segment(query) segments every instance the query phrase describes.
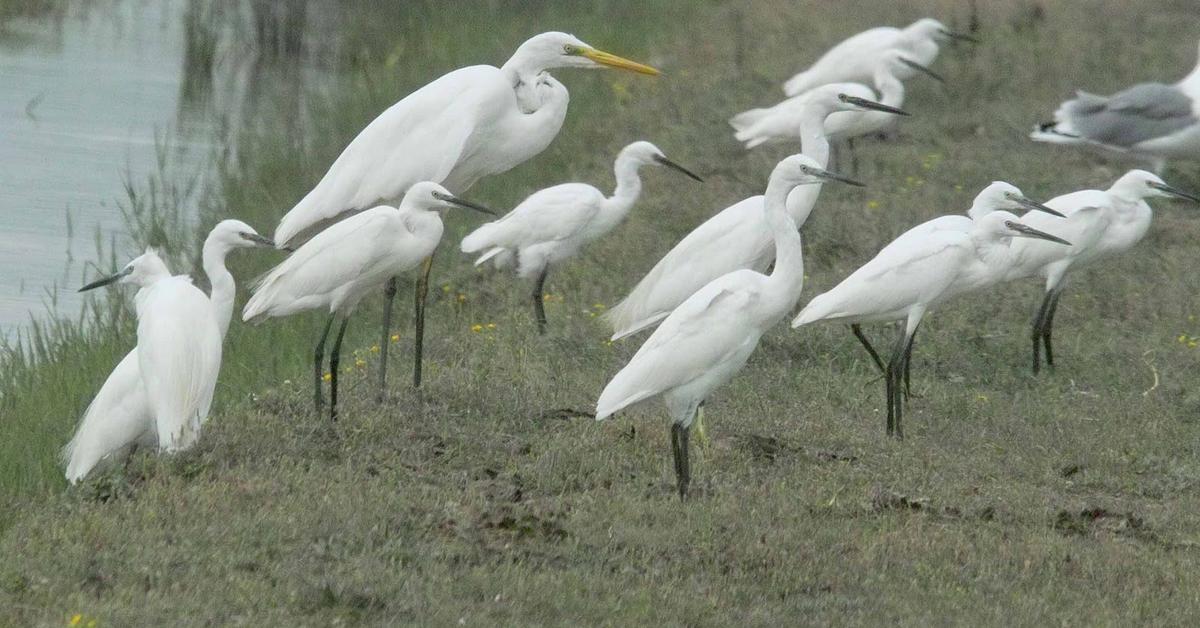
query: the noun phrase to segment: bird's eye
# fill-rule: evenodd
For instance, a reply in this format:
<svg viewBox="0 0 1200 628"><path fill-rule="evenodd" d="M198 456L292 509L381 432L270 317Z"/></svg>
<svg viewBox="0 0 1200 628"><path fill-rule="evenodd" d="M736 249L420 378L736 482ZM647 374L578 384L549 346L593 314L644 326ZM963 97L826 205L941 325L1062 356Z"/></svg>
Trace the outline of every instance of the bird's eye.
<svg viewBox="0 0 1200 628"><path fill-rule="evenodd" d="M579 55L581 51L579 47L570 44L566 44L563 48L564 54L570 56Z"/></svg>

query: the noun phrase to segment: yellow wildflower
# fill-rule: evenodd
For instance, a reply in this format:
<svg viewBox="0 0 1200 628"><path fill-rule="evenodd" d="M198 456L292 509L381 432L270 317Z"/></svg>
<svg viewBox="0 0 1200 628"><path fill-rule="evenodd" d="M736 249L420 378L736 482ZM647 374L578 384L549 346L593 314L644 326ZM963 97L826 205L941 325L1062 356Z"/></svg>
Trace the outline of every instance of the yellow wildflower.
<svg viewBox="0 0 1200 628"><path fill-rule="evenodd" d="M69 625L74 626L79 625L82 620L82 614L76 613L71 617L69 621Z"/></svg>
<svg viewBox="0 0 1200 628"><path fill-rule="evenodd" d="M870 200L867 204L867 208L872 209L877 209L880 205L880 203L876 200Z"/></svg>
<svg viewBox="0 0 1200 628"><path fill-rule="evenodd" d="M496 324L494 323L489 323L486 325L487 329L494 329L496 328Z"/></svg>
<svg viewBox="0 0 1200 628"><path fill-rule="evenodd" d="M475 324L470 327L471 331L477 333L483 330L483 326L479 324Z"/></svg>
<svg viewBox="0 0 1200 628"><path fill-rule="evenodd" d="M390 337L392 342L398 342L400 339L400 335L398 334L394 334Z"/></svg>
<svg viewBox="0 0 1200 628"><path fill-rule="evenodd" d="M356 359L355 362L355 366L359 367L361 368L366 366L367 364L368 363L364 360L360 359Z"/></svg>
<svg viewBox="0 0 1200 628"><path fill-rule="evenodd" d="M332 378L332 374L328 372L326 372L323 376L323 381L330 382Z"/></svg>
<svg viewBox="0 0 1200 628"><path fill-rule="evenodd" d="M464 303L468 300L466 295L462 293L458 293L456 297L457 302L460 303Z"/></svg>
<svg viewBox="0 0 1200 628"><path fill-rule="evenodd" d="M369 351L373 353L377 353L381 350L379 345L372 345L369 350Z"/></svg>

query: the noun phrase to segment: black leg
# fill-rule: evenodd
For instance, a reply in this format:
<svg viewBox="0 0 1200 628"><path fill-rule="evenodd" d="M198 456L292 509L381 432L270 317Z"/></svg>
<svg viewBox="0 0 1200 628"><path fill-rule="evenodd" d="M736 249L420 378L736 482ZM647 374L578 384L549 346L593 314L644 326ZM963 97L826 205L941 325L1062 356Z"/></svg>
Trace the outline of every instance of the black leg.
<svg viewBox="0 0 1200 628"><path fill-rule="evenodd" d="M900 388L900 373L895 374L897 379L894 385L896 400L895 435L897 439L903 439L902 422L903 406L908 397L908 384L912 351L917 329L916 327L911 334L907 334L904 338L904 347L902 356L902 370L904 381L904 387L903 392Z"/></svg>
<svg viewBox="0 0 1200 628"><path fill-rule="evenodd" d="M380 359L378 379L379 385L376 402L381 403L385 400L386 388L386 374L388 363L388 351L390 340L391 319L394 299L398 286L398 278L392 277L386 284L384 295L383 329L380 344Z"/></svg>
<svg viewBox="0 0 1200 628"><path fill-rule="evenodd" d="M414 306L415 310L414 366L413 375L413 388L420 388L422 377L423 339L426 303L428 291L429 279L432 267L434 253L432 253L422 264L421 273L416 285Z"/></svg>
<svg viewBox="0 0 1200 628"><path fill-rule="evenodd" d="M882 372L886 370L882 360L877 352L863 333L860 325L856 323L850 325L851 330L870 355L877 368Z"/></svg>
<svg viewBox="0 0 1200 628"><path fill-rule="evenodd" d="M548 273L548 267L544 267L539 274L536 280L532 295L535 317L539 334L544 335L546 330L547 322L544 306L544 286Z"/></svg>
<svg viewBox="0 0 1200 628"><path fill-rule="evenodd" d="M343 318L337 334L331 351L330 360L331 383L330 396L330 417L331 421L336 421L338 417L337 407L338 391L338 383L341 346L348 322L348 318Z"/></svg>
<svg viewBox="0 0 1200 628"><path fill-rule="evenodd" d="M1043 325L1042 334L1042 338L1044 345L1046 361L1047 366L1053 368L1054 364L1052 345L1052 329L1054 317L1056 313L1059 300L1061 296L1061 290L1056 288L1052 293L1049 307L1047 311Z"/></svg>
<svg viewBox="0 0 1200 628"><path fill-rule="evenodd" d="M859 170L859 164L858 157L855 151L853 137L846 140L847 153L849 153L851 166L851 173L857 175Z"/></svg>
<svg viewBox="0 0 1200 628"><path fill-rule="evenodd" d="M907 328L902 326L899 340L885 370L885 386L888 404L887 435L899 439L903 438L902 424L903 404L904 399L901 383L907 364L907 357L911 355L912 340L915 335L915 328L912 335L907 333Z"/></svg>
<svg viewBox="0 0 1200 628"><path fill-rule="evenodd" d="M688 494L688 486L690 482L689 447L689 429L678 423L672 423L672 443L677 479L678 492L681 500L687 499Z"/></svg>
<svg viewBox="0 0 1200 628"><path fill-rule="evenodd" d="M904 396L906 400L911 397L910 377L911 375L911 360L912 350L915 339L916 332L914 331L913 335L909 338L905 353L903 377L904 381Z"/></svg>
<svg viewBox="0 0 1200 628"><path fill-rule="evenodd" d="M1045 295L1032 324L1031 335L1033 351L1033 359L1032 366L1034 376L1039 373L1041 364L1040 353L1042 338L1042 331L1044 327L1046 318L1052 298L1052 291L1047 291Z"/></svg>
<svg viewBox="0 0 1200 628"><path fill-rule="evenodd" d="M323 408L324 402L322 391L323 385L323 367L325 348L325 343L331 327L335 315L331 315L326 321L315 349L314 384L314 400L316 412L319 414Z"/></svg>

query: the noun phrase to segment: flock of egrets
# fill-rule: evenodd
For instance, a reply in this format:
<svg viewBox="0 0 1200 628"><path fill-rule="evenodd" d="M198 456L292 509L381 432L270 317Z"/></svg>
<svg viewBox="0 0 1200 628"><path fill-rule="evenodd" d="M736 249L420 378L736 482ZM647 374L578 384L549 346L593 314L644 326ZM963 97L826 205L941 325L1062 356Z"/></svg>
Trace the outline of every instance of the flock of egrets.
<svg viewBox="0 0 1200 628"><path fill-rule="evenodd" d="M659 71L596 49L570 35L550 31L526 40L502 67L472 66L443 75L387 109L354 139L319 182L280 222L271 241L240 220L219 222L203 245L203 267L213 288L207 296L185 276L174 276L151 249L116 274L83 287L83 291L115 282L136 284L137 346L121 361L92 401L65 453L68 480L78 482L101 462L118 458L138 443L169 453L193 446L209 413L234 302L234 281L223 262L231 249L256 246L277 247L291 254L256 283L241 318L252 323L314 309L329 313L313 357L314 404L322 412L327 336L338 325L329 355L329 416L336 421L340 351L348 319L365 295L381 290L386 298L378 395L385 393L389 320L399 275L417 271L414 385L420 385L424 308L432 257L443 235L442 211L458 207L495 214L458 196L483 177L504 172L542 152L559 132L568 104L567 90L547 70L568 67L612 67L654 76ZM801 153L782 159L771 173L764 194L733 204L696 227L662 258L606 317L617 339L656 327L626 366L602 389L595 414L600 420L652 398L662 398L671 417L671 443L679 493L686 497L689 481L689 433L707 397L741 370L763 334L796 309L805 276L800 233L825 183L859 184L827 169L832 141L890 132L903 115L904 81L920 73L941 80L929 67L947 40L972 40L930 18L903 28L872 28L841 43L784 85L787 101L736 115L729 121L748 148L768 142L800 140ZM1038 204L1009 183L994 182L979 193L966 215L941 216L906 231L833 289L812 299L792 321L793 328L826 320L847 323L885 376L888 434L900 437L914 339L924 315L954 296L1021 277L1044 277L1046 292L1032 329L1035 372L1044 356L1052 365L1051 326L1066 274L1094 260L1128 249L1145 235L1152 214L1145 200L1156 195L1199 199L1167 185L1154 173L1133 169L1106 190L1079 191ZM461 250L533 281L532 301L539 332L546 329L543 295L546 274L613 229L626 217L641 192L640 168L660 165L701 180L649 142L637 141L622 149L615 161L616 190L610 195L583 183L566 183L536 192L507 214L465 236ZM1196 115L1172 118L1182 94L1193 109L1198 77L1173 86L1139 86L1110 98L1082 94L1035 134L1155 159L1198 154ZM865 338L860 323L902 321L894 350L886 362Z"/></svg>

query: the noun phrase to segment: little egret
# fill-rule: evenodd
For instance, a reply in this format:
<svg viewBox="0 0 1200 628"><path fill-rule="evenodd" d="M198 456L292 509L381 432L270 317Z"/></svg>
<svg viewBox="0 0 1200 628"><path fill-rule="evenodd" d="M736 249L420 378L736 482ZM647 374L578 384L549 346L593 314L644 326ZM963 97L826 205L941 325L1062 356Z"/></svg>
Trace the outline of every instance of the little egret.
<svg viewBox="0 0 1200 628"><path fill-rule="evenodd" d="M506 268L516 263L518 276L535 279L533 294L534 311L539 333L545 333L544 286L549 270L577 254L583 246L607 234L623 220L639 197L642 185L638 170L645 165L664 165L699 182L701 178L667 158L659 148L649 142L639 141L630 144L620 151L614 165L616 187L612 197L607 197L595 187L580 183L566 183L535 192L502 218L482 226L463 239L460 247L464 253L483 253L474 264L479 265L491 260L497 268Z"/></svg>
<svg viewBox="0 0 1200 628"><path fill-rule="evenodd" d="M156 425L139 369L138 351L135 347L120 361L89 405L71 441L63 449L62 456L66 466L66 479L73 484L85 478L99 463L120 458L132 448L138 446L153 447L157 445ZM216 316L221 338L225 336L232 314L235 289L234 279L225 266L225 258L233 249L259 246L274 247L273 243L260 235L248 225L238 220L224 220L216 225L207 238L202 248L202 264L212 288L209 299Z"/></svg>
<svg viewBox="0 0 1200 628"><path fill-rule="evenodd" d="M832 48L807 70L796 75L786 81L783 88L786 95L795 96L825 84L845 82L869 83L873 78L874 64L881 53L891 49L899 50L916 63L927 67L931 65L939 53L940 43L955 39L976 42L975 37L951 31L940 21L930 18L923 18L902 29L891 27L877 27L857 34L841 42ZM907 80L908 75L901 75L900 80Z"/></svg>
<svg viewBox="0 0 1200 628"><path fill-rule="evenodd" d="M1053 367L1052 336L1053 320L1068 272L1090 263L1128 250L1144 237L1152 218L1152 211L1145 199L1153 197L1174 197L1200 202L1198 197L1165 184L1158 176L1143 170L1131 170L1120 178L1107 190L1085 190L1063 195L1047 201L1046 205L1066 215L1066 220L1047 219L1042 215L1026 215L1020 220L1034 227L1049 228L1052 221L1054 231L1074 243L1071 247L1046 246L1028 240L1013 245L1014 262L1007 273L1008 279L1038 276L1045 278L1045 294L1032 323L1033 371L1036 375L1040 369L1040 345L1044 345L1047 365Z"/></svg>
<svg viewBox="0 0 1200 628"><path fill-rule="evenodd" d="M480 178L506 171L534 157L549 145L561 128L569 101L567 89L545 71L552 69L612 67L650 75L658 74L657 70L596 49L569 34L548 31L526 40L501 68L481 64L452 71L403 98L376 118L348 145L321 180L280 222L274 234L278 247L291 249L340 217L381 205L395 206L408 188L419 181L434 181L461 195ZM413 386L420 386L425 304L432 259L427 258L416 283ZM386 283L383 337L381 348L378 397L381 402L385 393L388 338L396 280L392 277Z"/></svg>
<svg viewBox="0 0 1200 628"><path fill-rule="evenodd" d="M314 399L318 414L324 405L322 393L322 364L327 336L335 319L341 317L341 322L330 353L330 419L337 420L338 377L341 345L349 318L363 297L400 274L417 268L435 249L443 234L443 222L439 212L458 205L495 216L491 210L453 196L439 184L427 181L414 184L403 197L399 207L379 206L345 219L320 232L262 278L253 288L254 294L243 309L242 320L258 324L269 318L277 318L312 309L324 309L330 313L315 349L314 378Z"/></svg>
<svg viewBox="0 0 1200 628"><path fill-rule="evenodd" d="M687 497L690 474L688 445L690 428L702 403L713 390L729 381L744 365L763 334L795 307L803 285L802 243L797 227L787 212L787 195L796 187L828 179L851 182L821 169L815 160L799 154L782 160L771 174L765 194L765 219L772 231L776 249L774 269L769 276L747 269L736 270L710 281L676 308L645 342L628 364L610 380L597 401L597 421L654 397L662 397L672 421L671 442L680 499Z"/></svg>
<svg viewBox="0 0 1200 628"><path fill-rule="evenodd" d="M115 275L93 282L81 288L80 292L115 283L130 283L139 287L135 300L138 322L137 367L150 411L153 415L159 451L174 452L189 448L195 443L210 408L221 362L221 329L209 298L193 284L188 276L171 276L165 264L154 250L148 250Z"/></svg>
<svg viewBox="0 0 1200 628"><path fill-rule="evenodd" d="M874 101L876 95L868 86L858 83L839 83L821 87L805 94L788 99L770 107L752 109L733 116L728 122L735 130L735 138L745 143L745 148L750 149L766 143L804 140L807 135L819 135L822 141L827 142L831 137L829 124L837 113L865 114L869 112L887 116L910 115L899 108ZM838 96L844 106L836 106L829 98L831 94ZM820 154L811 154L818 161L829 158ZM805 129L812 129L806 135Z"/></svg>
<svg viewBox="0 0 1200 628"><path fill-rule="evenodd" d="M691 295L714 279L742 268L764 272L774 259L773 232L765 217L763 195L747 198L723 210L694 229L662 258L624 299L605 314L605 319L614 329L613 340L629 335L656 324ZM802 97L806 105L798 118L796 132L802 143L802 152L822 167L828 162L829 146L823 128L824 119L834 111L888 108L880 104L841 93L838 86L824 86ZM818 182L792 190L787 199L788 214L796 225L804 225L815 203L821 188Z"/></svg>
<svg viewBox="0 0 1200 628"><path fill-rule="evenodd" d="M1161 173L1168 159L1200 160L1200 61L1184 79L1174 84L1140 83L1110 96L1101 96L1078 90L1075 99L1064 102L1054 114L1054 120L1037 126L1030 137L1036 141L1098 149L1103 152L1129 156L1149 163L1152 170Z"/></svg>
<svg viewBox="0 0 1200 628"><path fill-rule="evenodd" d="M820 321L838 321L851 324L905 320L892 356L885 368L887 411L886 433L902 439L902 396L901 379L911 357L914 337L926 311L955 295L1003 280L1012 237L1037 238L1068 245L1065 240L1022 224L1015 215L1005 211L993 211L974 221L970 232L951 229L930 231L923 235L894 242L832 289L814 298L791 323L793 328Z"/></svg>

